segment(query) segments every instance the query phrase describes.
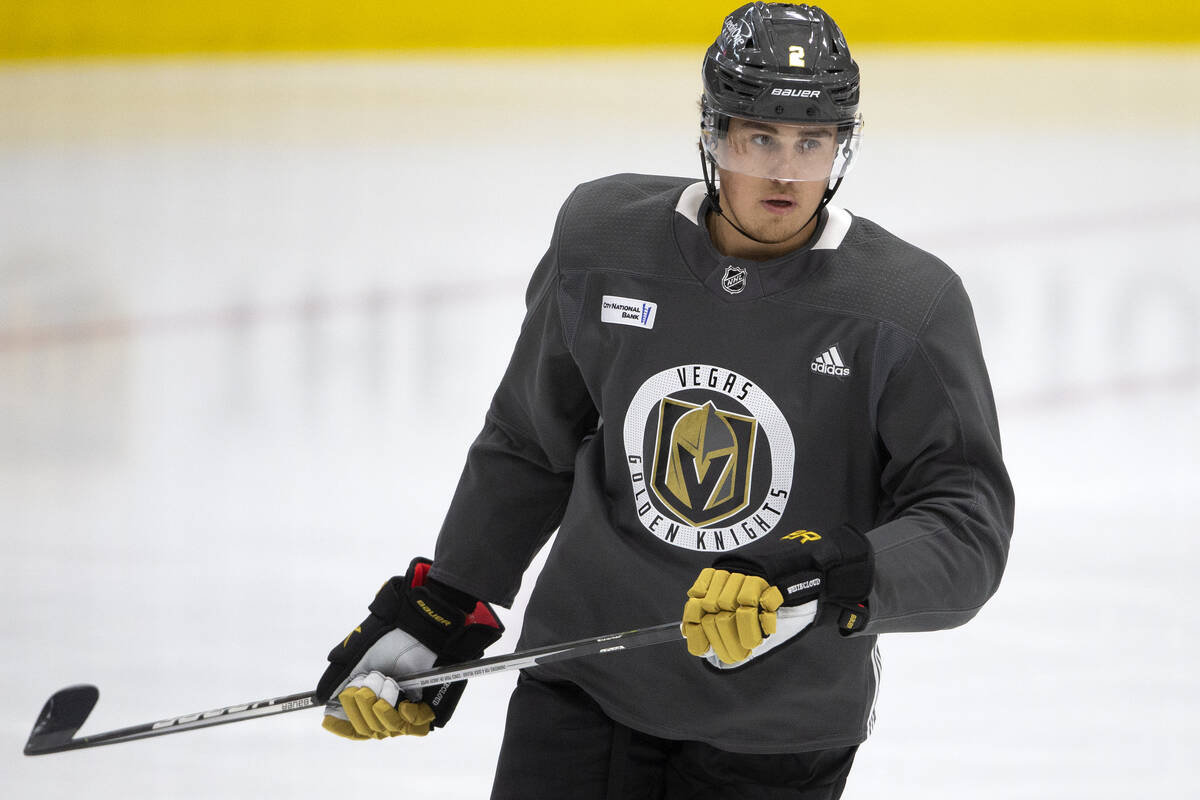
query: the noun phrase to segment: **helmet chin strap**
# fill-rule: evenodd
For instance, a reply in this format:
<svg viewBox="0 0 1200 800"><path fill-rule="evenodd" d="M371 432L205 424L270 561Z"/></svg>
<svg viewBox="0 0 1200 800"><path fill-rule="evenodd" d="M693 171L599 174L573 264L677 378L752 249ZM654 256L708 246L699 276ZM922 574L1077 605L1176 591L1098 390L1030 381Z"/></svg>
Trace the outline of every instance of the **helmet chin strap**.
<svg viewBox="0 0 1200 800"><path fill-rule="evenodd" d="M716 165L711 156L704 150L703 143L699 143L702 166L702 172L706 186L707 194L714 211L739 233L745 237L757 243L767 245L776 245L780 243L764 241L750 234L730 219L724 212L721 207L715 179L716 171ZM826 189L822 200L814 211L801 227L802 231L830 202L840 187L843 177L839 177L832 187Z"/></svg>

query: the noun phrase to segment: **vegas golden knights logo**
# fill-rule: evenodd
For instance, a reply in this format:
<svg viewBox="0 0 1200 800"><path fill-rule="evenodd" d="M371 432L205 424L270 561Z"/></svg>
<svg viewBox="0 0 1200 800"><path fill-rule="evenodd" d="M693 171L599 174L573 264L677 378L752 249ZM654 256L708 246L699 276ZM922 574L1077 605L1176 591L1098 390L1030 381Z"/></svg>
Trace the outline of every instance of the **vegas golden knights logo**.
<svg viewBox="0 0 1200 800"><path fill-rule="evenodd" d="M711 400L699 406L666 396L660 402L658 435L655 449L652 488L660 501L687 524L698 527L712 525L737 513L749 503L751 471L757 422L753 417L721 410Z"/></svg>
<svg viewBox="0 0 1200 800"><path fill-rule="evenodd" d="M695 551L715 553L734 551L772 533L785 517L797 455L790 424L768 393L750 377L718 365L691 363L673 365L646 377L629 402L621 430L630 479L627 510L648 534L669 545Z"/></svg>

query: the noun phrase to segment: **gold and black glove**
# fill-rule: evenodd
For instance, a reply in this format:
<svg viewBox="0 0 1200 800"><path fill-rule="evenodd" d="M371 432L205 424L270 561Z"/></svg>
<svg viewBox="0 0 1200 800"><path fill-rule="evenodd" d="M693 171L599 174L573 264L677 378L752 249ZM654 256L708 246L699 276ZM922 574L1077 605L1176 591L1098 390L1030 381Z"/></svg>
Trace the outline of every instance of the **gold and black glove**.
<svg viewBox="0 0 1200 800"><path fill-rule="evenodd" d="M328 654L330 664L319 681L316 700L327 703L322 726L336 734L351 739L385 738L400 735L425 735L433 728L445 726L466 686L465 680L401 694L395 680L433 667L476 659L502 635L504 628L489 605L469 599L446 586L440 590L426 578L432 562L417 557L404 577L395 577L384 584L369 607L371 614Z"/></svg>
<svg viewBox="0 0 1200 800"><path fill-rule="evenodd" d="M777 611L784 601L778 589L759 576L710 567L704 569L688 592L683 615L683 630L691 654L704 657L711 648L722 663L733 664L746 659L752 650L762 644L764 637L777 632Z"/></svg>
<svg viewBox="0 0 1200 800"><path fill-rule="evenodd" d="M845 635L862 630L868 619L867 599L874 579L873 552L867 539L853 527L844 526L827 535L801 530L748 547L746 551L721 557L702 571L689 591L683 614L683 630L691 654L707 658L715 666L726 668L765 653L807 628L816 618L818 604L836 610L838 628Z"/></svg>

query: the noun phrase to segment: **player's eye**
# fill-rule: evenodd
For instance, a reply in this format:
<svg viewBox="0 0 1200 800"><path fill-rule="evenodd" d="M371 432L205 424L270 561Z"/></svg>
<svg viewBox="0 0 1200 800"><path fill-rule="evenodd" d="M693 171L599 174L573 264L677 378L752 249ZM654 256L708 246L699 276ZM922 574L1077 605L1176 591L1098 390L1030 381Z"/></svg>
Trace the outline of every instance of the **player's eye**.
<svg viewBox="0 0 1200 800"><path fill-rule="evenodd" d="M755 134L750 137L750 143L758 147L769 147L774 144L774 140L772 136L768 134L761 133Z"/></svg>
<svg viewBox="0 0 1200 800"><path fill-rule="evenodd" d="M814 138L801 139L796 145L802 154L814 154L822 148L824 143L822 140Z"/></svg>

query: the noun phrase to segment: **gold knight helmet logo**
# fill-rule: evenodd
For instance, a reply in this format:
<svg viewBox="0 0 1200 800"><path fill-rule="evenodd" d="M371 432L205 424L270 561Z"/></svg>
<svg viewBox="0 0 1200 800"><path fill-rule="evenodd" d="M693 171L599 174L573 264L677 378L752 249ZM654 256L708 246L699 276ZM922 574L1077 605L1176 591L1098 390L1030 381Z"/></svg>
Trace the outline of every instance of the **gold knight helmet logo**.
<svg viewBox="0 0 1200 800"><path fill-rule="evenodd" d="M720 410L711 401L698 405L667 397L661 400L659 412L659 433L655 451L653 488L659 500L686 523L698 527L713 524L736 513L748 504L750 477L757 421L752 417Z"/></svg>

